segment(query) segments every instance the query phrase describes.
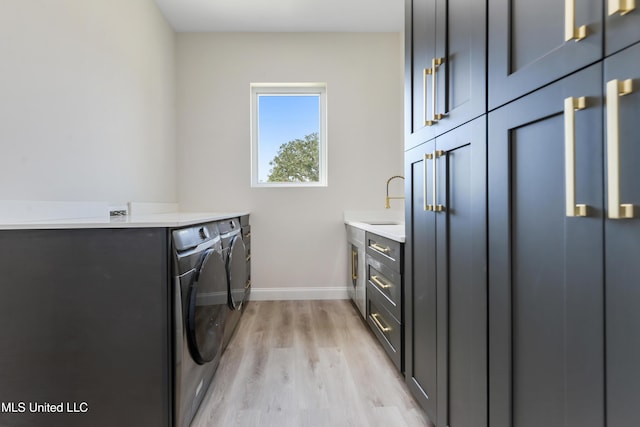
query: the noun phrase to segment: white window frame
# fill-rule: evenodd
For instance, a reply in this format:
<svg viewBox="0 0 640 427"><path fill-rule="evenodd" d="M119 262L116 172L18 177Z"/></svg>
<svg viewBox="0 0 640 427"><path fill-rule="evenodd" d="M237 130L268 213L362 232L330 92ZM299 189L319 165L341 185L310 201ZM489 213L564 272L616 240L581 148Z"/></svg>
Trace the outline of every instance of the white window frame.
<svg viewBox="0 0 640 427"><path fill-rule="evenodd" d="M266 187L328 187L328 173L327 120L326 83L250 83L251 93L251 166L251 187L261 188ZM319 96L319 175L319 182L259 182L258 169L259 171L258 154L259 143L258 138L258 125L259 121L258 112L258 97L263 94L278 95L310 95Z"/></svg>

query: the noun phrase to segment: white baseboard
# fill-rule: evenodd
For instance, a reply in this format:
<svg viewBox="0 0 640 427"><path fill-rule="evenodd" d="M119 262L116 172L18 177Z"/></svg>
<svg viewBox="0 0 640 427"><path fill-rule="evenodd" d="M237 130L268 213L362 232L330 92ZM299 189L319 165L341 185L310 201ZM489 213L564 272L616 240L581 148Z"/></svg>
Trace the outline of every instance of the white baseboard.
<svg viewBox="0 0 640 427"><path fill-rule="evenodd" d="M292 287L287 288L251 288L250 300L255 301L270 301L293 300L339 300L348 299L347 287Z"/></svg>

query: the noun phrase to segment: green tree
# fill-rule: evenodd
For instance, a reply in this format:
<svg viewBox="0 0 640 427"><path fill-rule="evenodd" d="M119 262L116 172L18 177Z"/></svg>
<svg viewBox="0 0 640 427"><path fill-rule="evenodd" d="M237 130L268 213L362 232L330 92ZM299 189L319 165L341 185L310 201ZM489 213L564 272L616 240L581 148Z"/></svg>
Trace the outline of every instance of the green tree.
<svg viewBox="0 0 640 427"><path fill-rule="evenodd" d="M304 137L304 139L295 139L280 146L277 154L269 164L271 167L268 179L269 182L315 182L319 181L319 148L318 133L314 132Z"/></svg>

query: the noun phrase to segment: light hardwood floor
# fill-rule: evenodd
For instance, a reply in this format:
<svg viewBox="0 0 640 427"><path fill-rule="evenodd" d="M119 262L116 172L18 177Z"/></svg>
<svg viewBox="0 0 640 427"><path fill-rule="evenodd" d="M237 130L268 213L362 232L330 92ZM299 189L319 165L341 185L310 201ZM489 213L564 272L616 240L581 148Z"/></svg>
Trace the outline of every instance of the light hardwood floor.
<svg viewBox="0 0 640 427"><path fill-rule="evenodd" d="M315 426L320 427L347 426L370 427L431 426L426 416L408 392L402 376L394 367L350 301L265 301L250 302L221 361L213 382L192 424L199 427L220 426L262 426L292 427Z"/></svg>

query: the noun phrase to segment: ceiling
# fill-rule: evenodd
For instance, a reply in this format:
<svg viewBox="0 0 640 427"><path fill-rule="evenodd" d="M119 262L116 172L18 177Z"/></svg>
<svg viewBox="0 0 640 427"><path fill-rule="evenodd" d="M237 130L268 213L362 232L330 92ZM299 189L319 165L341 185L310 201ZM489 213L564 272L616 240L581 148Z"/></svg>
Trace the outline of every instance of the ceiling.
<svg viewBox="0 0 640 427"><path fill-rule="evenodd" d="M175 30L179 32L401 32L404 27L404 0L155 0L161 11Z"/></svg>

